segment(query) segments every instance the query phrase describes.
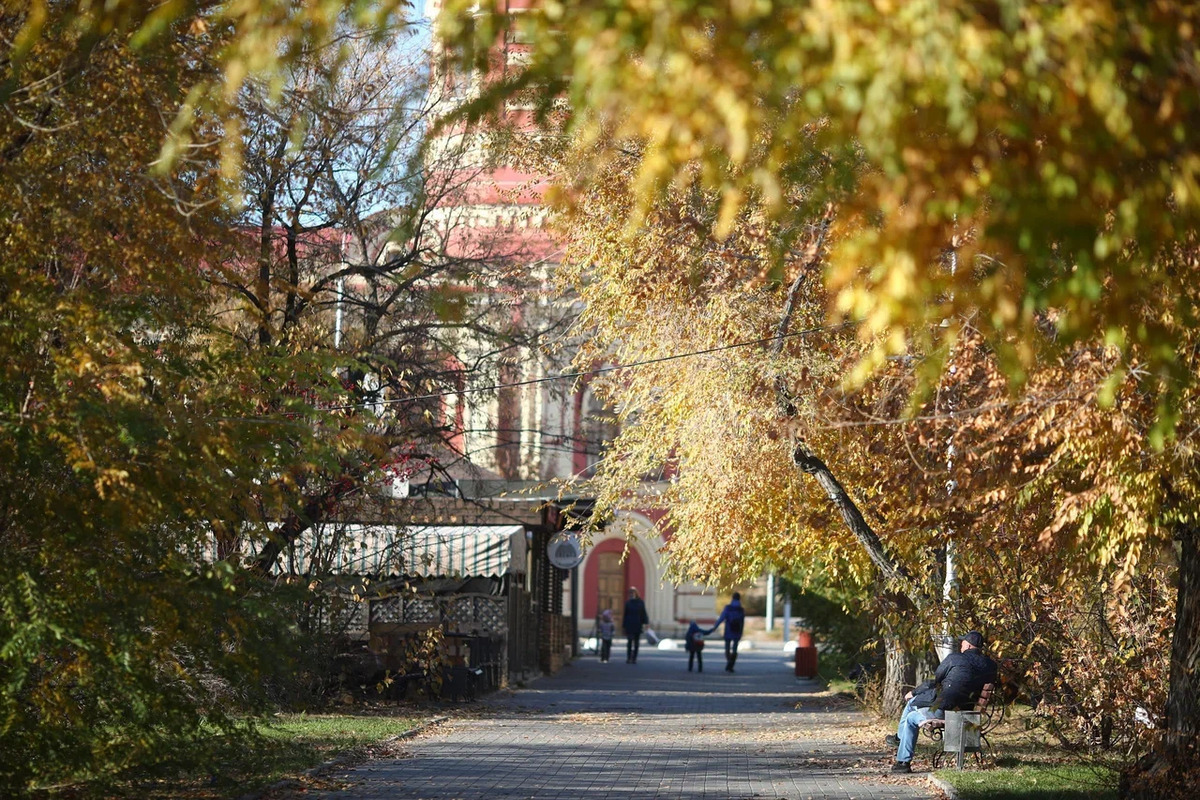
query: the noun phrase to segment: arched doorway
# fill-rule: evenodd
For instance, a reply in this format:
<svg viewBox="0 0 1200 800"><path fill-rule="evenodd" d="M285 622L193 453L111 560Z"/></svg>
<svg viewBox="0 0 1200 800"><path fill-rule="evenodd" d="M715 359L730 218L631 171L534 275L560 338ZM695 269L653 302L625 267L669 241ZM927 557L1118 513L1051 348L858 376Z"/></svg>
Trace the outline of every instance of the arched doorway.
<svg viewBox="0 0 1200 800"><path fill-rule="evenodd" d="M620 631L621 615L629 586L637 587L645 600L646 596L645 568L641 557L635 548L630 548L628 557L621 561L625 551L625 540L621 538L609 538L594 546L584 566L583 587L583 620L594 620L602 609L610 608Z"/></svg>
<svg viewBox="0 0 1200 800"><path fill-rule="evenodd" d="M612 609L617 627L621 626L623 604L626 592L625 566L621 562L621 554L617 552L605 552L597 555L597 569L596 592L598 610Z"/></svg>

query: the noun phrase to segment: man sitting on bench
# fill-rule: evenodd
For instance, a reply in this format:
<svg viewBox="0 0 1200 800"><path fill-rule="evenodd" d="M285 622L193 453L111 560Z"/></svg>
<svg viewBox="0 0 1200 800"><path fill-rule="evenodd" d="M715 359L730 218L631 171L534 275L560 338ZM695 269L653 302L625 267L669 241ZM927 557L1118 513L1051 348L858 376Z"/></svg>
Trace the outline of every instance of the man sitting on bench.
<svg viewBox="0 0 1200 800"><path fill-rule="evenodd" d="M895 762L891 769L893 773L911 773L911 761L921 724L931 719L944 719L945 710L972 710L984 686L995 681L997 673L996 663L981 652L984 642L981 632L971 631L962 637L959 652L947 655L937 669L933 680L925 682L907 695L907 703L901 716L896 735L888 735L888 744L897 747Z"/></svg>

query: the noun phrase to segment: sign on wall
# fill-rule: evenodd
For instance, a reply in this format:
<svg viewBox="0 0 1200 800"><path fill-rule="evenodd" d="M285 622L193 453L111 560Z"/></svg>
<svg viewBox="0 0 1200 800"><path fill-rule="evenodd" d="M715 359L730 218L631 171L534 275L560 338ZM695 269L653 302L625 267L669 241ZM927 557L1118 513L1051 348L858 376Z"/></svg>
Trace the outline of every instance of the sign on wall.
<svg viewBox="0 0 1200 800"><path fill-rule="evenodd" d="M582 539L580 533L564 531L556 534L550 540L547 547L547 555L552 565L560 569L567 570L575 568L583 561L584 555Z"/></svg>

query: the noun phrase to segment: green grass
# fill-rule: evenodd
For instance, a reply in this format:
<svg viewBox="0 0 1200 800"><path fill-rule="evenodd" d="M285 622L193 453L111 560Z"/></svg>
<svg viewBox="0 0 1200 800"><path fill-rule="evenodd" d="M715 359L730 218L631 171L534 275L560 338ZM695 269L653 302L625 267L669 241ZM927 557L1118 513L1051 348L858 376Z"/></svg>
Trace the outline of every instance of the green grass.
<svg viewBox="0 0 1200 800"><path fill-rule="evenodd" d="M852 665L850 659L837 652L820 653L817 666L818 677L826 683L829 691L836 693L842 693L857 694L857 682L848 678L846 674Z"/></svg>
<svg viewBox="0 0 1200 800"><path fill-rule="evenodd" d="M405 717L290 714L276 716L259 726L257 735L233 738L215 736L174 759L132 771L123 779L99 785L76 785L42 795L48 798L136 800L230 800L283 779L300 776L303 772L348 751L368 752L373 745L417 727L424 718Z"/></svg>
<svg viewBox="0 0 1200 800"><path fill-rule="evenodd" d="M852 696L856 696L857 688L856 682L840 677L827 678L819 671L819 676L825 679L828 691L838 694L844 694Z"/></svg>
<svg viewBox="0 0 1200 800"><path fill-rule="evenodd" d="M408 731L420 724L421 719L408 717L291 714L279 716L261 730L265 737L279 741L305 743L317 747L332 747L342 749L346 747L374 742Z"/></svg>
<svg viewBox="0 0 1200 800"><path fill-rule="evenodd" d="M1116 787L1116 773L1108 769L1083 765L1021 764L1021 765L982 770L940 770L935 775L954 787L961 800L1115 800L1117 796Z"/></svg>

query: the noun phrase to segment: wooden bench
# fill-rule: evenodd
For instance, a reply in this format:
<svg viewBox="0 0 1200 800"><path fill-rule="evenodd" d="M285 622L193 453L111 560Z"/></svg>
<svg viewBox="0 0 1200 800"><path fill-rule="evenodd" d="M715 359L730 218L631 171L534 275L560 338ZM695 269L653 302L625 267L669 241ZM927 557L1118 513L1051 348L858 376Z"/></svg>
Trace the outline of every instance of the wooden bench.
<svg viewBox="0 0 1200 800"><path fill-rule="evenodd" d="M980 738L980 749L974 752L977 763L981 763L984 751L991 751L991 746L986 734L994 729L1003 720L1003 703L993 702L996 687L992 682L984 685L972 712L963 712L977 714ZM944 732L946 725L945 719L928 719L920 726L937 747L932 756L932 764L934 769L938 768L944 753ZM958 752L958 769L962 768L962 752Z"/></svg>

